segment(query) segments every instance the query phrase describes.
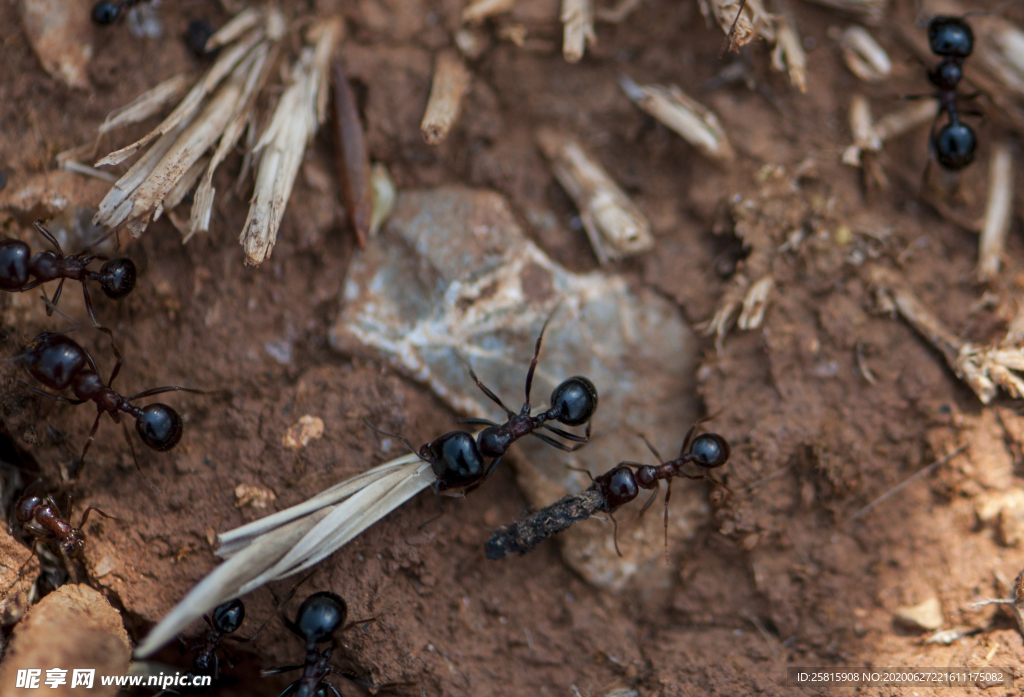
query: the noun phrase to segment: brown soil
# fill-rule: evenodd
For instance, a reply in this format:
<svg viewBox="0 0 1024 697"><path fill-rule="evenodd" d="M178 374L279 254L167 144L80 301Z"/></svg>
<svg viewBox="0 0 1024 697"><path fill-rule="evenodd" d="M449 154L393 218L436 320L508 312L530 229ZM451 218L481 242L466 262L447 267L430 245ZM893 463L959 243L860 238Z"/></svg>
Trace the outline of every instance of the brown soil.
<svg viewBox="0 0 1024 697"><path fill-rule="evenodd" d="M875 32L894 60L894 78L867 88L846 71L828 29L847 26L850 18L814 5L791 2L810 55L808 93L792 91L760 42L720 59L721 31L707 27L694 2L648 1L619 26L598 24L598 47L575 67L562 61L556 0L519 2L512 16L530 29L529 51L499 42L473 67L475 79L459 124L443 146L428 148L419 134L434 49L447 44L462 4L413 0L342 3L351 32L341 51L360 92L372 158L387 163L401 188L456 182L502 191L525 221L535 209L553 209L559 225L527 229L553 258L575 271L598 267L582 233L571 226L574 210L533 145L533 131L543 123L578 133L655 224L658 251L614 269L673 298L693 323L710 318L734 282L717 272L740 248L732 232L737 225L753 249L745 264L753 281L770 266L778 287L761 329L729 334L720 354L709 339L698 375L700 399L734 449L725 476L733 491L695 542L670 546L673 585L668 593L612 595L591 589L566 569L552 543L525 557L488 563L481 546L493 528L518 516L526 506L507 467L465 500L446 501L437 521L434 497L421 494L322 565L300 593L330 588L346 596L354 619L379 615L376 621L345 635L342 663L377 682L410 682L429 695L603 694L629 686L643 695L799 693L784 684L786 666L1018 666L1024 657L1021 637L1007 613L967 609L975 598L1006 596L1024 553L977 516L983 501L1021 487L1024 422L1009 400L985 409L912 329L877 312L864 270L871 263L894 265L955 332L980 343L1002 337L1024 274L1024 244L1012 235L1001 280L987 288L972 281L977 239L939 217L914 194L927 157L925 129L886 146L892 188L866 195L857 172L838 163L849 140L846 109L855 89L870 93L878 114L899 107L899 95L927 91L926 76L890 27ZM235 508L239 483L273 491L280 510L386 459L360 421L365 415L422 443L450 429L456 417L423 387L381 365L334 354L326 341L353 246L336 192L316 184L334 176L330 135L322 132L309 152L271 259L257 270L244 269L236 237L245 217L245 201L219 199L212 232L183 246L169 222L156 222L129 251L147 262L135 293L119 304L98 298L98 318L113 328L127 355L118 383L127 393L166 383L227 390L227 396L166 395L188 418L182 444L166 455L139 450L143 470L162 492L157 496L136 472L118 427L104 420L76 491L75 510L94 505L126 522L91 519L85 559L94 583L123 613L135 641L215 565L211 535L260 517L267 509ZM89 208L97 204L104 187L44 176L55 153L89 140L106 113L174 73L199 67L179 38L192 18L221 24L227 18L211 0L185 0L160 6L167 37L154 43L130 37L124 24L96 31L89 92L71 91L45 74L22 32L15 3L0 3L0 160L11 191L41 180ZM33 398L11 362L1 367L3 453L55 484L87 436L95 411ZM723 171L629 104L614 82L623 71L642 82L674 83L717 110L740 155ZM278 694L285 680L257 678L258 669L301 661L301 644L274 618L254 644L234 647L222 694ZM928 643L892 621L895 609L939 597L947 626L980 630L950 646ZM8 358L40 330L55 327L34 295L3 295L2 352ZM853 513L954 446L971 440L964 454L853 522ZM963 194L981 205L989 144L1000 132L995 119L978 125L983 151L964 179ZM324 419L325 435L297 452L281 445L285 431L306 413ZM246 636L274 612L275 600L265 588L247 598ZM750 83L706 89L708 81L735 60L746 62ZM83 329L76 335L108 370L113 361L103 338ZM8 217L4 231L39 244L26 227L38 210ZM190 642L161 652L159 660L186 668ZM61 309L84 318L80 292L68 286ZM220 169L217 189L226 192L241 163L237 157ZM777 254L792 228L809 233L799 249ZM282 364L264 347L284 341L291 360ZM870 688L862 694L914 695L912 688ZM912 26L913 3L900 1L897 16ZM891 231L883 242L857 231L862 229ZM858 350L876 380L869 383L858 363ZM328 12L336 3L322 0L305 8ZM1020 24L1024 11L1013 6L1002 11Z"/></svg>

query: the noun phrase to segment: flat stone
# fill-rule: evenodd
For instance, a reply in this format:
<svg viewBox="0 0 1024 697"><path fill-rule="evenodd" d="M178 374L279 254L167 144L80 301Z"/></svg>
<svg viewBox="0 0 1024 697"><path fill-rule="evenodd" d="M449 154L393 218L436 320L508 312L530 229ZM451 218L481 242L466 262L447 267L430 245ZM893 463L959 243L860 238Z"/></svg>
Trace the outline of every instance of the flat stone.
<svg viewBox="0 0 1024 697"><path fill-rule="evenodd" d="M511 408L517 411L524 396L524 382L538 335L549 316L531 396L536 414L559 382L573 375L587 375L599 389L600 405L594 419L592 443L571 455L529 437L516 442L506 458L514 458L521 488L532 506L541 507L590 484L586 475L568 469L567 464L601 474L622 460L653 460L637 433L644 433L674 457L696 413L693 380L695 340L676 307L652 291L631 288L623 277L608 273L574 274L555 263L522 233L505 199L494 192L443 186L433 190L400 192L395 211L385 227L352 262L342 293L343 310L331 332L331 346L344 353L383 356L393 366L425 384L456 411L470 417L504 420L501 410L478 389L469 376L469 367ZM561 535L565 560L591 583L604 588L621 588L642 569L638 583L664 585L662 518L657 514L620 526L619 539L624 558L615 554L610 521L591 519ZM691 536L707 514L697 487L677 487L672 500L671 535L674 542ZM638 507L619 516L620 522L634 520Z"/></svg>
<svg viewBox="0 0 1024 697"><path fill-rule="evenodd" d="M924 631L936 631L944 625L944 619L940 602L937 597L933 597L917 605L899 608L894 614L894 619L903 626L909 629Z"/></svg>

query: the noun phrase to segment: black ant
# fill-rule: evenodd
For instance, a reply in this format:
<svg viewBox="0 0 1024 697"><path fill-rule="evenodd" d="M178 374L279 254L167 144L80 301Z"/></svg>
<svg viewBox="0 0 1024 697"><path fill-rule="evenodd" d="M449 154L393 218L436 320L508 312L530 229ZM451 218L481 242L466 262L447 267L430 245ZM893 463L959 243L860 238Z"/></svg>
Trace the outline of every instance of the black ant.
<svg viewBox="0 0 1024 697"><path fill-rule="evenodd" d="M494 534L484 546L488 559L498 559L513 551L526 553L542 540L600 511L608 512L615 527L615 550L621 555L617 542L617 522L612 514L619 507L637 498L640 489L654 489L652 495L641 511L641 516L654 501L661 479L667 480L669 486L665 499L665 538L667 550L668 530L668 509L672 479L679 476L691 479L704 479L729 490L726 485L713 478L706 472L699 475L687 474L682 471L685 464L693 464L708 470L720 467L727 463L731 451L728 442L719 434L705 433L692 438L697 426L693 425L686 435L678 459L654 466L626 461L593 479L593 484L585 491L568 495L561 500ZM657 458L663 460L652 445L648 443Z"/></svg>
<svg viewBox="0 0 1024 697"><path fill-rule="evenodd" d="M158 402L140 408L131 403L136 400L168 392L181 391L204 394L202 390L173 386L165 386L144 391L129 397L124 397L111 388L123 364L123 358L115 345L113 348L117 361L106 384L101 380L96 363L89 352L63 333L45 332L34 338L20 358L31 375L48 388L59 392L71 387L76 399L71 399L30 387L32 392L66 404L77 405L92 401L96 403L98 412L76 467L81 468L98 429L101 416L107 412L116 423L122 424L124 435L132 453L136 468L142 473L126 424L120 419L119 411L135 419L136 430L144 443L150 448L158 452L170 450L179 442L183 431L183 420L172 407Z"/></svg>
<svg viewBox="0 0 1024 697"><path fill-rule="evenodd" d="M930 139L930 149L934 151L939 164L947 170L958 171L968 166L974 159L977 142L975 133L971 127L961 122L957 107L957 87L963 76L963 62L973 52L974 38L970 25L961 17L940 15L933 18L928 25L929 44L932 53L943 58L938 65L928 71L929 80L937 89L936 97L940 100L940 108L932 127ZM936 132L934 127L944 112L948 115L947 123Z"/></svg>
<svg viewBox="0 0 1024 697"><path fill-rule="evenodd" d="M568 452L574 452L590 441L590 421L598 406L598 395L596 387L587 377L573 376L560 383L552 392L549 409L537 415L531 415L530 395L544 332L551 317L545 323L536 342L535 352L526 377L525 390L526 400L518 414L511 410L489 389L483 384L470 367L470 374L476 384L485 395L505 411L508 419L503 425L485 419L465 419L463 423L488 425L476 438L481 456L495 458L488 470L487 475L492 471L514 441L526 435L532 435L555 447ZM547 421L555 421L571 426L587 425L585 436L578 436L548 425ZM537 431L542 428L578 444L574 446L569 446Z"/></svg>
<svg viewBox="0 0 1024 697"><path fill-rule="evenodd" d="M58 241L43 225L41 221L36 221L33 227L55 248L32 255L29 245L17 239L6 239L0 242L0 290L12 292L25 292L50 281L61 279L53 297L47 300L47 315L51 314L60 297L65 280L79 281L82 285L86 309L94 326L109 334L109 330L100 326L96 319L86 281L94 281L99 283L104 293L111 299L120 299L129 294L135 286L137 274L135 264L128 258L112 258L88 253L91 248L107 239L112 232L78 254L65 256ZM94 260L105 261L99 272L91 271L87 267Z"/></svg>
<svg viewBox="0 0 1024 697"><path fill-rule="evenodd" d="M91 512L95 511L106 518L115 519L98 508L91 506L84 511L78 527L73 526L70 521L63 518L52 499L26 493L18 501L15 506L15 514L19 522L23 523L23 529L37 539L43 541L61 555L69 572L74 579L76 575L71 560L80 556L84 548L85 536L83 529Z"/></svg>
<svg viewBox="0 0 1024 697"><path fill-rule="evenodd" d="M194 647L190 650L198 650L193 659L193 674L198 675L211 675L215 681L219 678L219 659L216 652L220 647L225 636L238 630L245 618L245 607L241 599L233 599L218 606L213 610L212 619L206 615L202 616L210 628L202 644Z"/></svg>
<svg viewBox="0 0 1024 697"><path fill-rule="evenodd" d="M91 16L94 23L100 25L110 25L117 21L122 11L147 0L121 0L121 2L100 1L95 4L92 10Z"/></svg>
<svg viewBox="0 0 1024 697"><path fill-rule="evenodd" d="M329 591L313 593L303 601L297 612L295 621L291 622L282 613L282 619L289 630L305 641L306 658L303 665L286 666L261 671L261 677L302 669L301 677L289 685L278 697L329 697L342 697L335 685L325 680L328 675L335 674L361 682L348 674L331 667L329 663L337 643L334 636L339 630L343 632L355 626L369 622L375 618L347 623L347 605L343 598ZM317 646L328 642L330 646L321 652Z"/></svg>
<svg viewBox="0 0 1024 697"><path fill-rule="evenodd" d="M464 431L449 432L423 445L417 450L407 438L380 430L364 419L364 423L378 434L402 440L412 453L431 466L437 480L434 485L435 490L446 495L455 496L463 495L478 487L492 468L485 468L484 459L472 434Z"/></svg>

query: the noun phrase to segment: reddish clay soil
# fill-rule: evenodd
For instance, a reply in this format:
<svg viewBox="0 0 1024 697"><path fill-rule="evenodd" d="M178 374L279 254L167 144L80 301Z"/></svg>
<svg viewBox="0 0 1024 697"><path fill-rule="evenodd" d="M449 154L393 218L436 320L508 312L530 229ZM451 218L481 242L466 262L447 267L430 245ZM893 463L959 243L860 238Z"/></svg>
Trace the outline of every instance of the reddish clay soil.
<svg viewBox="0 0 1024 697"><path fill-rule="evenodd" d="M760 329L729 334L719 353L707 338L694 397L734 448L724 475L735 496L713 498L714 515L695 541L670 545L671 587L611 594L590 588L566 568L552 542L524 557L489 563L481 546L495 526L521 515L526 505L507 467L465 499L445 501L440 519L433 495L423 493L324 563L299 594L330 588L347 598L353 617L378 619L343 636L340 664L376 683L406 682L401 691L437 695L600 695L625 687L646 695L825 694L785 686L786 666L1013 666L1024 660L1023 642L1009 613L968 608L977 598L1004 597L1024 562L1024 551L979 515L983 501L1022 490L1024 420L1008 398L985 407L908 325L878 312L865 270L872 264L893 266L957 334L981 344L1001 338L1024 283L1024 248L1015 219L1002 276L986 287L973 279L978 239L940 217L915 193L927 159L926 128L886 145L891 187L866 193L858 171L839 164L850 138L846 113L852 92L867 92L878 114L898 108L900 95L929 91L925 75L890 24L914 24L911 2L900 2L876 35L893 57L894 77L867 87L848 72L828 31L852 20L834 10L790 2L810 57L807 94L792 90L760 41L719 59L722 31L706 25L695 2L646 1L621 25L598 24L598 45L575 67L561 59L557 0L519 2L512 15L531 32L526 49L498 41L472 68L476 78L457 127L444 145L428 148L419 133L434 50L449 43L462 3L437 0L317 1L290 13L344 11L350 32L341 49L360 97L372 158L387 164L401 188L460 183L502 192L525 222L531 209L551 208L560 225L528 231L551 257L575 271L598 268L584 235L571 224L575 211L532 142L542 123L575 131L654 222L657 250L611 269L672 298L694 325L711 317L735 281L725 268L742 255L734 231L744 232L752 253L738 268L753 280L770 267L778 287ZM164 396L188 418L183 441L170 453L138 452L157 495L137 473L118 427L105 419L74 492L76 512L92 504L123 520L90 519L85 560L91 583L119 608L136 642L213 566L212 535L292 504L388 458L360 421L365 416L420 443L449 430L457 417L420 385L381 364L334 354L326 341L354 244L336 191L331 135L324 131L308 153L272 256L261 268L244 269L237 236L246 215L245 200L219 198L211 231L185 245L166 219L154 224L127 251L143 264L137 289L125 302L96 299L99 320L114 329L127 358L117 383L128 393L168 383L226 392ZM11 190L35 179L94 208L105 190L103 183L53 173L53 154L88 141L106 114L174 73L201 67L179 39L189 21L202 17L219 27L228 17L213 0L185 0L160 6L167 33L159 42L132 38L123 24L96 31L89 92L71 91L44 73L22 32L15 3L0 3L0 160ZM0 455L42 475L53 490L86 439L95 411L35 398L16 363L0 365ZM735 164L720 169L627 102L615 83L624 71L640 82L674 83L717 110L739 153ZM285 677L259 679L258 669L302 661L301 643L273 618L255 642L234 647L221 695L277 695ZM2 358L15 356L35 333L59 326L33 294L1 294ZM937 597L947 627L975 631L947 647L893 621L894 611ZM963 179L964 208L983 204L989 145L1002 131L993 118L978 124L982 151ZM856 520L852 514L953 447L970 441L963 454ZM305 413L323 418L326 435L298 452L282 447L283 432ZM274 613L275 597L265 588L247 598L246 637ZM273 491L270 509L235 508L239 483ZM114 364L104 337L84 328L76 334L107 371ZM1 218L4 234L30 240L35 212ZM745 65L746 81L717 87L708 82L736 60ZM189 638L157 657L184 670L190 663ZM78 288L67 287L60 307L72 317L85 318ZM218 171L218 191L228 190L242 160L236 155ZM910 695L929 688L866 688L861 695ZM265 348L268 342L287 342L291 360L282 364ZM808 232L798 249L777 252L794 228ZM3 501L8 508L18 486L8 477ZM1020 6L1002 10L1015 22L1024 22Z"/></svg>

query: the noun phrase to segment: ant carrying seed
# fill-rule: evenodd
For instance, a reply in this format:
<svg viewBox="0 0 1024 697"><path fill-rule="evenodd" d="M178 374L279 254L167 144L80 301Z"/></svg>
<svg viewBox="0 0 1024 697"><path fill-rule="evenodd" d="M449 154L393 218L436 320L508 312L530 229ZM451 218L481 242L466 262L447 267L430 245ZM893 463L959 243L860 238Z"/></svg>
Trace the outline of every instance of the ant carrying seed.
<svg viewBox="0 0 1024 697"><path fill-rule="evenodd" d="M31 535L36 539L45 543L62 557L73 581L77 582L75 570L71 560L80 556L84 548L85 536L83 529L91 512L95 511L106 518L115 519L98 508L91 506L84 511L78 527L73 526L70 521L63 518L52 499L26 493L18 501L15 506L15 513L25 532Z"/></svg>
<svg viewBox="0 0 1024 697"><path fill-rule="evenodd" d="M928 70L928 78L937 90L935 96L939 99L940 107L931 131L929 148L943 168L953 171L964 169L973 161L977 145L975 133L971 127L961 122L957 104L958 95L957 88L963 74L963 62L973 52L974 37L970 25L961 17L940 15L933 18L928 25L928 35L930 48L933 54L942 58L938 65ZM947 123L936 132L935 127L944 112L947 116Z"/></svg>
<svg viewBox="0 0 1024 697"><path fill-rule="evenodd" d="M329 697L342 697L335 685L325 680L328 675L335 674L362 684L356 677L332 667L329 663L337 644L335 634L374 620L375 618L347 623L347 605L343 598L329 591L315 593L306 598L298 609L295 621L290 621L282 613L282 620L291 632L305 641L306 658L303 665L286 666L261 671L261 676L268 676L301 669L303 675L282 691L278 697ZM330 646L322 651L318 650L317 646L330 642Z"/></svg>
<svg viewBox="0 0 1024 697"><path fill-rule="evenodd" d="M512 552L523 554L531 550L540 542L580 521L587 519L599 511L606 511L613 521L616 552L621 556L617 541L617 522L612 514L619 507L635 499L641 488L655 490L640 512L641 516L653 502L662 479L668 480L668 488L665 499L665 542L667 551L668 535L668 505L671 493L672 478L704 479L729 490L724 484L714 479L707 472L698 475L683 473L683 466L692 464L708 470L726 465L730 455L730 446L722 436L712 433L705 433L693 438L697 426L693 425L684 439L679 458L654 466L625 461L594 479L592 485L584 491L566 496L559 501L495 532L485 545L487 559L499 559ZM652 445L647 442L657 458L662 460Z"/></svg>
<svg viewBox="0 0 1024 697"><path fill-rule="evenodd" d="M52 298L47 299L47 316L51 315L61 295L65 280L79 281L82 285L86 309L93 324L97 328L110 334L109 330L100 326L95 316L86 281L98 282L106 296L112 299L121 299L131 292L136 282L136 267L129 258L110 258L105 256L90 254L90 249L106 240L113 232L107 234L81 252L65 257L58 240L42 225L42 221L36 221L33 227L55 248L32 255L29 245L17 239L6 239L0 242L0 290L11 292L25 292L50 281L61 279ZM87 265L96 260L105 261L99 272L89 270Z"/></svg>
<svg viewBox="0 0 1024 697"><path fill-rule="evenodd" d="M127 426L120 418L120 411L135 419L136 430L144 443L154 451L163 452L171 449L179 442L183 431L183 423L179 414L167 404L157 403L139 407L131 403L135 400L177 390L206 395L202 390L173 386L158 387L125 397L113 390L112 385L123 364L123 358L116 346L112 346L117 361L107 382L103 382L95 362L89 352L64 334L45 332L34 338L20 358L31 375L49 389L59 392L71 387L75 400L30 387L35 394L67 404L78 405L92 400L97 406L97 415L75 469L80 470L97 431L101 417L106 412L116 422L122 425L125 439L129 446L137 469L142 473Z"/></svg>
<svg viewBox="0 0 1024 697"><path fill-rule="evenodd" d="M536 342L535 352L526 377L525 390L526 399L518 415L510 409L489 389L483 384L470 367L470 374L476 384L485 395L505 411L508 419L503 425L485 419L465 419L463 423L488 425L476 438L481 456L495 458L484 477L488 476L514 441L526 435L532 435L553 446L567 452L574 452L590 441L590 421L598 406L598 395L596 387L587 377L574 376L565 380L556 387L551 396L549 409L539 414L531 415L530 394L544 333L550 320L550 316L546 321ZM551 426L547 421L555 421L570 426L586 425L585 436L579 436ZM545 429L563 438L578 443L574 446L569 446L536 431L540 429Z"/></svg>
<svg viewBox="0 0 1024 697"><path fill-rule="evenodd" d="M121 2L115 2L105 1L97 2L92 9L91 16L93 22L98 25L109 25L115 23L120 16L122 11L147 0L121 0Z"/></svg>

